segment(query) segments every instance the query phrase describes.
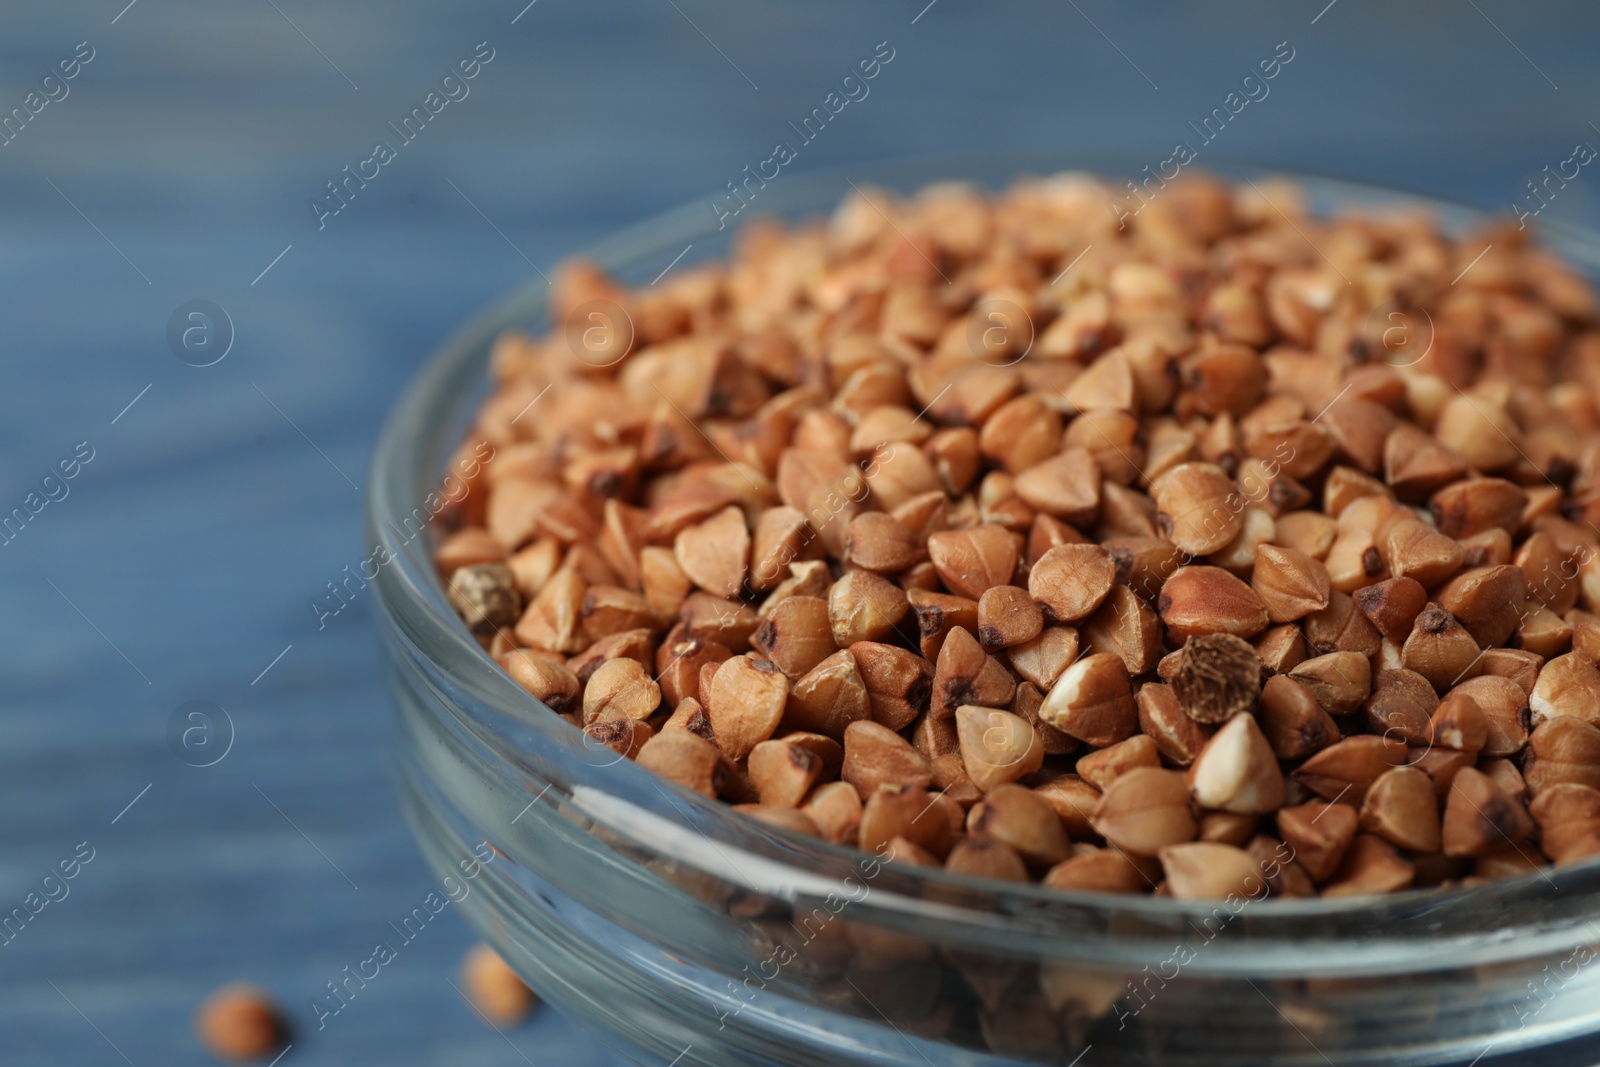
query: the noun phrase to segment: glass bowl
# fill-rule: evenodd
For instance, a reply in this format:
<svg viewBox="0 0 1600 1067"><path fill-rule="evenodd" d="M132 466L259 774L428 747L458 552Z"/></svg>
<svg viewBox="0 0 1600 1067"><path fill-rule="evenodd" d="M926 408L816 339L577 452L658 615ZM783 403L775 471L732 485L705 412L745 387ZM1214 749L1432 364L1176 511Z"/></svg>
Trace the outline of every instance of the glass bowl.
<svg viewBox="0 0 1600 1067"><path fill-rule="evenodd" d="M663 1063L712 1065L1110 1063L1365 1065L1487 1062L1534 1048L1540 1063L1596 1063L1600 1049L1600 865L1592 863L1457 892L1417 891L1360 899L1257 902L1238 909L1154 898L1060 892L879 863L874 857L767 827L675 786L596 746L509 680L450 610L429 557L437 535L426 503L487 391L490 342L502 329L544 330L546 284L538 281L504 299L459 331L417 379L386 423L370 479L366 532L387 554L375 582L388 679L399 722L399 788L426 857L473 925L541 995L580 1023ZM1059 155L896 164L770 181L745 217L826 215L855 182L902 190L949 178L998 186L1020 174L1078 170L1132 176L1140 162ZM726 254L728 234L705 202L695 202L617 236L589 253L627 283L644 285L692 244L692 261ZM1483 221L1479 212L1399 192L1322 178L1300 177L1312 211L1409 206L1432 210L1448 230ZM1600 274L1600 238L1574 230L1543 230L1544 241L1591 277ZM1211 165L1224 178L1260 177L1259 168ZM484 841L494 850L489 864L473 860Z"/></svg>

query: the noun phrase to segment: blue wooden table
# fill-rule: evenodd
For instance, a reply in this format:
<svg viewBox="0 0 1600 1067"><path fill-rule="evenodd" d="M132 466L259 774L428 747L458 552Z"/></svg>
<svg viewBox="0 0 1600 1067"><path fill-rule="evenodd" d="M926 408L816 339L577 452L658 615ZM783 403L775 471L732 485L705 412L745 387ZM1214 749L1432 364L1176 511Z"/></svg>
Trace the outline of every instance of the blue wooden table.
<svg viewBox="0 0 1600 1067"><path fill-rule="evenodd" d="M1132 152L1155 163L1282 41L1295 58L1208 152L1400 184L1508 209L1527 179L1600 137L1599 11L1582 4L1463 0L1391 7L1367 0L1185 5L897 0L868 3L510 0L313 3L309 0L10 0L0 13L0 285L0 541L0 913L25 908L0 946L0 1063L173 1066L208 1062L189 1034L192 1007L217 983L244 978L272 990L298 1027L286 1064L600 1065L621 1061L550 1011L502 1037L477 1021L450 984L471 932L447 913L319 1032L309 1003L434 887L403 827L387 778L388 726L367 599L320 620L311 605L362 556L358 516L372 441L387 408L431 350L473 308L595 237L685 200L714 197L885 42L895 59L792 165L799 170L891 156L1078 147ZM1595 220L1596 176L1584 171L1546 211ZM332 202L326 183L366 174Z"/></svg>

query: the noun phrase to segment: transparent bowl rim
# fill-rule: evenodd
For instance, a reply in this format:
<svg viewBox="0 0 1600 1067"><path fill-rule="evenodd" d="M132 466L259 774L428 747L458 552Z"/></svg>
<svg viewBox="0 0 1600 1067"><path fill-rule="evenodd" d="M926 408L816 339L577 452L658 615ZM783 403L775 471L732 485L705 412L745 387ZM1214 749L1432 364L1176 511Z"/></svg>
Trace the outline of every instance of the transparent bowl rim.
<svg viewBox="0 0 1600 1067"><path fill-rule="evenodd" d="M858 851L773 829L652 775L627 761L599 769L586 760L580 734L506 677L450 610L430 559L431 536L403 537L398 522L416 514L462 435L462 398L486 391L488 347L504 328L539 328L549 283L533 278L468 320L432 356L389 415L375 450L366 498L368 543L387 554L374 577L380 622L465 699L440 705L483 744L508 781L541 774L570 783L570 796L589 816L635 836L663 829L663 857L728 878L752 893L809 900L822 872L824 884L870 859ZM1291 951L1309 939L1362 944L1359 967L1411 965L1425 953L1432 963L1468 966L1573 944L1600 906L1600 863L1588 863L1456 891L1417 890L1372 897L1265 901L1252 905L1250 941L1235 942L1227 956L1249 956L1255 969L1273 952ZM1085 930L1104 930L1113 917L1132 917L1172 930L1212 915L1216 903L1048 889L897 866L893 877L879 881L853 914L871 910L890 922L934 923L987 944L1011 939L1031 953L1070 952ZM1136 173L1148 161L1124 155L1078 152L935 157L828 168L783 177L728 233L735 233L755 217L823 217L852 186L872 184L904 192L943 179L993 186L1072 170L1100 177ZM1414 207L1430 211L1451 231L1490 220L1481 210L1409 191L1233 160L1207 159L1205 171L1228 180L1282 177L1301 184L1311 207ZM707 200L698 199L629 227L579 253L624 277L647 277L680 247L721 239ZM1591 278L1600 275L1600 235L1579 227L1550 223L1539 228L1541 242ZM1485 929L1486 918L1531 914L1525 921Z"/></svg>

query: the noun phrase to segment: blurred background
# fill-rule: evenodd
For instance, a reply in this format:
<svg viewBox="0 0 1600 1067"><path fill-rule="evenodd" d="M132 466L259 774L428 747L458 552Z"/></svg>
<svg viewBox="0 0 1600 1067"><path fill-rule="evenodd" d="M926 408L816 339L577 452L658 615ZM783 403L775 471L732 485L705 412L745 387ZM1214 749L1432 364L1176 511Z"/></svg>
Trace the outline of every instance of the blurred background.
<svg viewBox="0 0 1600 1067"><path fill-rule="evenodd" d="M268 988L296 1027L286 1064L602 1065L625 1061L548 1010L503 1036L480 1023L452 985L472 932L449 910L320 1032L309 1003L437 885L414 848L387 780L389 724L366 593L332 613L329 589L363 558L359 510L372 443L387 409L434 347L474 308L605 234L687 200L710 200L886 41L895 58L791 166L797 172L888 158L1022 149L1129 153L1155 164L1283 41L1295 57L1206 153L1399 186L1506 211L1529 202L1525 182L1600 140L1600 8L1575 2L1308 0L1269 3L1117 4L1104 0L976 5L967 0L836 2L424 0L8 0L0 23L0 449L0 577L0 913L10 914L61 861L93 852L67 888L0 947L0 1063L68 1065L209 1063L188 1025L196 1003L219 983L243 978ZM481 67L408 144L389 130L475 52ZM1540 217L1600 222L1597 172L1585 167ZM336 214L311 202L370 157L379 139L399 150Z"/></svg>

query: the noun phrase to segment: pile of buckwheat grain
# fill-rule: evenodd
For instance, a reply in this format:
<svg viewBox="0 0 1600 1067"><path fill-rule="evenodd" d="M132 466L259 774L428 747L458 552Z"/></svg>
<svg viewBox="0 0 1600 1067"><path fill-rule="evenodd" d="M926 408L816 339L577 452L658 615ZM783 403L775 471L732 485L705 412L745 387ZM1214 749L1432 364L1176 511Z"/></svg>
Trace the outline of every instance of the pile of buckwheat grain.
<svg viewBox="0 0 1600 1067"><path fill-rule="evenodd" d="M1020 181L998 196L950 183L905 198L872 189L849 197L825 225L744 227L730 263L678 270L649 289L624 290L586 263L568 264L553 286L550 337L502 336L491 357L495 387L462 453L490 457L469 481L435 558L460 615L511 677L596 744L771 825L954 872L1078 889L1216 898L1264 881L1280 897L1364 894L1507 877L1600 854L1600 347L1595 298L1582 280L1506 224L1453 241L1421 213L1312 218L1290 184L1229 187L1201 177L1168 185L1120 232L1103 185L1081 174Z"/></svg>

